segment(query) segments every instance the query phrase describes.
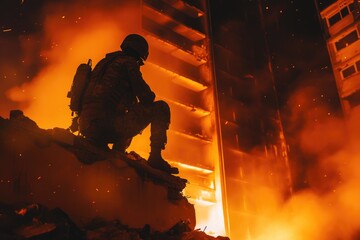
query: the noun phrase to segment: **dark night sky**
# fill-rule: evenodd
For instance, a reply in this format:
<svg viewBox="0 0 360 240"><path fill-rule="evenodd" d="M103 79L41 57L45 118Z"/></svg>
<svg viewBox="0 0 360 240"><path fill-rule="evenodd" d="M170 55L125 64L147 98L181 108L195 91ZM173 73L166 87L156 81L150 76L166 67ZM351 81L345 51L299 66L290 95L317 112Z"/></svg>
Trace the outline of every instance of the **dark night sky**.
<svg viewBox="0 0 360 240"><path fill-rule="evenodd" d="M302 87L317 87L319 90L317 96L313 96L316 100L313 106L322 101L334 111L338 111L340 107L335 83L333 77L325 39L322 33L322 28L315 4L313 0L304 1L298 0L291 0L289 1L276 1L277 3L270 4L271 1L264 1L264 14L266 21L268 41L272 59L273 69L277 83L280 103L285 104L292 93ZM319 6L318 9L322 9L329 5L329 1L318 1Z"/></svg>

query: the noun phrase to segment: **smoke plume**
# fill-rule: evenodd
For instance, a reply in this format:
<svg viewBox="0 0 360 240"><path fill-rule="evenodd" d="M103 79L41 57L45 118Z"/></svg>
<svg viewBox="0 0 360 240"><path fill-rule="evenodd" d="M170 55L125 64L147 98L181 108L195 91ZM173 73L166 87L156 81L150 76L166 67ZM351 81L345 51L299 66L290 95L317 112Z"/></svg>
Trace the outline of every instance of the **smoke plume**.
<svg viewBox="0 0 360 240"><path fill-rule="evenodd" d="M327 107L311 108L313 100L311 93L319 93L313 88L301 88L294 94L289 103L292 110L291 117L293 125L293 133L297 132L296 138L300 149L297 153L302 152L303 156L292 160L295 175L300 168L301 175L300 179L305 182L303 187L295 192L287 201L283 202L274 191L262 191L262 199L267 199L263 203L265 209L261 213L261 219L258 223L255 240L274 239L290 239L294 240L301 239L357 239L360 227L360 208L358 204L360 200L360 195L357 190L360 183L360 164L358 160L360 153L358 146L360 141L358 123L360 119L360 112L357 108L347 120L333 116Z"/></svg>
<svg viewBox="0 0 360 240"><path fill-rule="evenodd" d="M28 116L36 121L42 128L59 127L66 127L70 125L71 115L68 105L70 100L65 97L71 86L72 79L78 65L86 62L91 58L95 64L108 52L119 50L120 41L129 33L138 32L140 24L136 9L130 4L125 5L123 1L115 5L110 3L102 5L96 1L77 1L68 3L50 3L45 5L42 12L44 16L42 33L35 36L31 35L25 36L21 42L23 54L29 58L22 60L28 64L40 65L39 70L32 79L20 80L15 87L8 89L5 93L6 97L19 106ZM33 47L39 48L40 60L31 56ZM15 104L10 104L11 108ZM2 106L5 108L10 106Z"/></svg>

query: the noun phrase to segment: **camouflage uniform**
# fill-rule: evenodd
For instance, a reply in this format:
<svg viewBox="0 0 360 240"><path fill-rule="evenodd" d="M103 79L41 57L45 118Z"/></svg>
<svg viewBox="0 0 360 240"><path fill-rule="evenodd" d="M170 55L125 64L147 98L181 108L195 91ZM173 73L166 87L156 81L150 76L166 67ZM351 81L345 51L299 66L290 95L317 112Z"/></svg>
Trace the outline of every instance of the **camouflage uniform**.
<svg viewBox="0 0 360 240"><path fill-rule="evenodd" d="M114 148L124 152L129 145L132 138L138 134L151 123L151 146L163 150L167 141L166 132L169 126L170 120L170 110L168 104L163 101L154 101L155 95L142 77L139 64L135 58L127 55L120 51L110 53L97 64L92 73L91 80L84 96L82 110L80 116L80 132L90 140L100 146L106 147L107 143L114 143Z"/></svg>

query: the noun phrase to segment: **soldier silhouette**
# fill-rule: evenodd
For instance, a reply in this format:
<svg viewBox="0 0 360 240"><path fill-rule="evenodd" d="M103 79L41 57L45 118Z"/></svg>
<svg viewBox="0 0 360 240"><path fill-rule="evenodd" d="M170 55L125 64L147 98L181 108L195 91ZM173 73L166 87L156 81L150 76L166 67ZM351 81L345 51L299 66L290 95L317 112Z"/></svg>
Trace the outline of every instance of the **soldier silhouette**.
<svg viewBox="0 0 360 240"><path fill-rule="evenodd" d="M150 141L151 151L148 160L148 164L152 167L161 170L170 174L177 174L178 170L163 159L161 153L167 142L167 137L166 133L170 123L170 109L167 103L163 101L154 101L155 95L143 78L140 69L146 60L149 54L149 47L147 41L141 36L137 34L131 34L126 36L121 45L121 51L117 51L109 53L98 63L92 71L89 84L83 96L81 110L79 117L79 125L80 133L90 141L98 146L106 148L108 143L113 143L113 149L123 152L128 148L131 142L132 138L138 134L150 124L151 126L151 134Z"/></svg>

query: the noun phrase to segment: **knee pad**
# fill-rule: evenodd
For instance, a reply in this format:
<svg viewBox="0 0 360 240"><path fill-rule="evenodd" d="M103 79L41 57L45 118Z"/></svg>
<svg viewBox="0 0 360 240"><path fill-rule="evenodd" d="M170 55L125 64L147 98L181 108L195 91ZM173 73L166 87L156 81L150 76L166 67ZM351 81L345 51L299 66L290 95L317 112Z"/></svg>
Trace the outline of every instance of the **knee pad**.
<svg viewBox="0 0 360 240"><path fill-rule="evenodd" d="M164 101L160 100L154 102L154 111L155 117L161 118L163 120L170 123L170 108L168 104Z"/></svg>

